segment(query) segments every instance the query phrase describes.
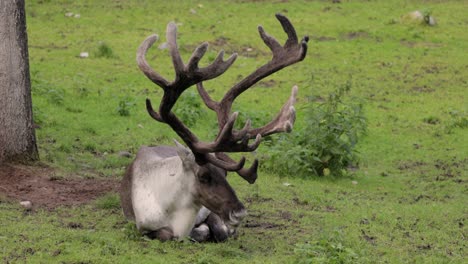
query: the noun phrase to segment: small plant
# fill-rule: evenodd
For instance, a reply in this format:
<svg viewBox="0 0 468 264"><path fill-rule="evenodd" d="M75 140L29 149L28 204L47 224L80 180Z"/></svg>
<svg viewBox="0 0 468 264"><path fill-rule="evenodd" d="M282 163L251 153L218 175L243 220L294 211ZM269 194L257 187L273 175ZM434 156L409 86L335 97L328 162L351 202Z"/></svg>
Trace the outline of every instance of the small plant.
<svg viewBox="0 0 468 264"><path fill-rule="evenodd" d="M33 106L33 118L34 124L38 125L40 126L44 124L47 117L47 115L38 107L34 105Z"/></svg>
<svg viewBox="0 0 468 264"><path fill-rule="evenodd" d="M123 232L126 239L134 241L139 241L144 240L144 238L138 230L134 222L127 222L123 228L122 229Z"/></svg>
<svg viewBox="0 0 468 264"><path fill-rule="evenodd" d="M432 116L428 116L430 117L423 118L423 122L427 123L428 124L435 125L440 123L440 119L438 117Z"/></svg>
<svg viewBox="0 0 468 264"><path fill-rule="evenodd" d="M191 91L187 91L182 95L177 103L177 106L174 111L177 116L186 124L189 126L194 126L197 122L206 112L202 107L202 103L199 97L196 93Z"/></svg>
<svg viewBox="0 0 468 264"><path fill-rule="evenodd" d="M96 206L101 209L109 209L107 210L115 209L119 209L120 207L120 199L118 194L114 193L109 193L101 197L96 200Z"/></svg>
<svg viewBox="0 0 468 264"><path fill-rule="evenodd" d="M450 118L445 126L445 132L448 134L452 134L454 129L459 128L463 129L468 128L468 113L461 111L456 110L452 110L450 111L449 112Z"/></svg>
<svg viewBox="0 0 468 264"><path fill-rule="evenodd" d="M421 13L422 13L424 21L424 23L429 25L433 22L430 21L433 19L431 15L432 14L432 10L428 9L423 9Z"/></svg>
<svg viewBox="0 0 468 264"><path fill-rule="evenodd" d="M117 57L114 53L112 49L109 45L104 42L99 42L97 49L96 53L95 51L95 56L98 58L115 58Z"/></svg>
<svg viewBox="0 0 468 264"><path fill-rule="evenodd" d="M130 108L134 106L135 104L134 102L127 98L123 99L121 99L118 104L118 106L116 110L119 115L122 116L129 116L130 114Z"/></svg>
<svg viewBox="0 0 468 264"><path fill-rule="evenodd" d="M294 130L294 133L280 137L277 143L272 145L269 158L265 163L266 167L285 175L299 175L305 177L313 175L326 176L330 174L337 176L342 176L347 173L346 169L351 166L356 166L358 163L358 156L355 148L360 137L365 133L367 125L363 111L363 107L361 103L356 103L356 100L345 101L344 97L351 87L351 82L347 83L330 94L325 102L309 103L305 108L305 117L304 121L305 125L302 129Z"/></svg>
<svg viewBox="0 0 468 264"><path fill-rule="evenodd" d="M335 264L356 263L358 255L354 250L344 245L340 238L335 236L330 237L325 237L319 240L306 243L302 244L296 244L294 251L297 257L297 263L326 263Z"/></svg>

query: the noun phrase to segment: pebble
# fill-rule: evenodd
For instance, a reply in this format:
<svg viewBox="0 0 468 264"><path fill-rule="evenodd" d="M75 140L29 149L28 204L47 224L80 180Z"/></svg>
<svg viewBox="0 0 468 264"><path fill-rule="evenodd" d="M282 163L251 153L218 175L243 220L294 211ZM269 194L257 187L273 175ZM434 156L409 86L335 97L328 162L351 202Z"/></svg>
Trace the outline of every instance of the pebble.
<svg viewBox="0 0 468 264"><path fill-rule="evenodd" d="M32 209L32 202L30 201L21 201L20 204L22 206L27 210L28 210L28 211Z"/></svg>

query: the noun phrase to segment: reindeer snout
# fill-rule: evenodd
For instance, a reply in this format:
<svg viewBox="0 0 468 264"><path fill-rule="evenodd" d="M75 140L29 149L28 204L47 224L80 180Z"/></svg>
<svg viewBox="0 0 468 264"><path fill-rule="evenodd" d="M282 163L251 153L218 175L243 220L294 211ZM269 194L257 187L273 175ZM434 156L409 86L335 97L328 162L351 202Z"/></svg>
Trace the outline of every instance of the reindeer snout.
<svg viewBox="0 0 468 264"><path fill-rule="evenodd" d="M237 227L245 216L247 215L247 210L246 212L245 208L241 208L240 210L232 211L229 214L229 225L235 227Z"/></svg>

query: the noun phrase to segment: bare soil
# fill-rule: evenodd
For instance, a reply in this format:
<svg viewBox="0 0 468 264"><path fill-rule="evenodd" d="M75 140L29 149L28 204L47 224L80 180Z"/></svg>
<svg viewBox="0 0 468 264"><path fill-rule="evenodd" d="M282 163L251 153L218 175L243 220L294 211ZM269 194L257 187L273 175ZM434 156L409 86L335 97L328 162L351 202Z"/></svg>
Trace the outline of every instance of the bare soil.
<svg viewBox="0 0 468 264"><path fill-rule="evenodd" d="M110 192L118 191L119 181L115 179L87 179L75 177L57 177L54 169L47 167L43 167L7 164L2 164L0 167L0 196L12 202L31 201L34 209L38 208L53 209L62 206L76 206L88 203L94 200L98 197Z"/></svg>

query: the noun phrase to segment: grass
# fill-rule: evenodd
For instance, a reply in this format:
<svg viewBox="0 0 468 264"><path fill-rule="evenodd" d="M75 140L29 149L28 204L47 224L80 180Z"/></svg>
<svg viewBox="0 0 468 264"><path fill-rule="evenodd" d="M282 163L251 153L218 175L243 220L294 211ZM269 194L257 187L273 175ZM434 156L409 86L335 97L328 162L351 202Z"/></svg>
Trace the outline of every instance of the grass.
<svg viewBox="0 0 468 264"><path fill-rule="evenodd" d="M346 263L463 263L467 257L466 218L468 143L466 135L468 42L466 4L461 1L343 1L339 4L323 1L202 1L27 1L29 45L35 119L41 127L37 132L41 159L66 173L119 178L130 160L119 155L120 150L135 153L141 145L170 144L175 135L171 130L149 118L144 108L144 99L149 96L155 103L163 93L140 73L135 64L135 50L146 36L157 32L163 43L166 23L176 21L179 25L179 44L183 58L187 60L195 45L208 40L210 48L202 64L214 58L220 49L239 53L240 57L225 75L205 84L218 99L240 76L244 76L271 58L256 31L256 26L261 23L269 33L282 41L285 37L273 14L277 12L285 13L292 21L299 35L309 34L311 39L306 60L270 77L239 98L235 108L253 115L256 120L273 116L269 109L279 109L295 83L300 87L299 109L309 95L324 96L341 84L351 79L353 83L352 95L363 99L369 124L367 136L359 144L362 165L351 177L339 179L328 177L303 180L262 170L256 185L249 185L233 175L229 178L250 214L238 237L220 245L149 241L139 237L123 219L115 195L110 194L88 206L30 213L25 213L15 204L0 202L0 254L4 262L59 263ZM399 23L400 16L417 9L430 11L439 23L436 27ZM153 47L148 57L151 65L164 76L173 77L170 59L164 51ZM208 110L192 129L205 140L212 136L214 115ZM79 58L80 52L89 52L89 58ZM259 152L267 154L268 148L263 145ZM65 16L69 11L80 16Z"/></svg>

